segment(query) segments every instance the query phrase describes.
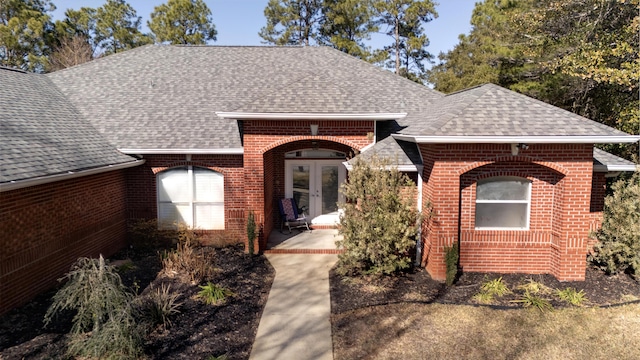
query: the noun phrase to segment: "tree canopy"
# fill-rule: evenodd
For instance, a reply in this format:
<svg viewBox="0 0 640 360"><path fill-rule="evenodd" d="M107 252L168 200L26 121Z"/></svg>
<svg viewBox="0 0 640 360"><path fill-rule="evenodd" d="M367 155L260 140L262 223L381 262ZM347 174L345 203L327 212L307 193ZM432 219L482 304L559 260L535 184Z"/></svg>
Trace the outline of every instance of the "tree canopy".
<svg viewBox="0 0 640 360"><path fill-rule="evenodd" d="M640 102L638 97L640 72L639 48L640 16L637 10L640 0L569 0L560 2L552 0L486 0L476 4L472 19L473 31L460 37L460 42L453 50L439 56L441 62L428 73L428 79L438 91L451 92L486 82L492 82L630 133L638 133L640 129ZM606 149L628 158L638 153L637 144L627 145L607 145Z"/></svg>
<svg viewBox="0 0 640 360"><path fill-rule="evenodd" d="M392 43L384 48L389 53L391 60L386 62L386 66L393 69L397 74L415 81L422 83L426 76L424 61L429 61L434 57L426 49L429 44L428 38L424 32L423 24L432 20L438 15L435 9L435 4L430 0L380 0L374 2L374 7L377 13L377 24L386 27L385 34L392 38Z"/></svg>
<svg viewBox="0 0 640 360"><path fill-rule="evenodd" d="M398 74L421 83L425 77L425 61L429 61L433 57L425 48L430 44L422 26L437 16L434 3L429 0L270 0L264 11L267 23L259 33L266 43L278 45L327 45L349 54L371 62L383 63ZM393 39L392 43L382 49L373 49L365 43L372 35L382 30Z"/></svg>
<svg viewBox="0 0 640 360"><path fill-rule="evenodd" d="M47 13L56 9L52 2L44 0L0 0L0 66L14 67L29 71L43 71L47 63L47 57L50 53L54 30L51 18Z"/></svg>
<svg viewBox="0 0 640 360"><path fill-rule="evenodd" d="M150 14L151 20L146 23L150 29L156 42L167 42L173 44L205 44L210 40L216 41L217 32L211 16L211 11L203 0L168 0L168 2L154 8L154 11Z"/></svg>
<svg viewBox="0 0 640 360"><path fill-rule="evenodd" d="M259 32L259 36L263 38L266 43L278 45L307 45L316 44L319 36L319 30L322 19L322 14L323 0L270 0L264 11L267 23Z"/></svg>

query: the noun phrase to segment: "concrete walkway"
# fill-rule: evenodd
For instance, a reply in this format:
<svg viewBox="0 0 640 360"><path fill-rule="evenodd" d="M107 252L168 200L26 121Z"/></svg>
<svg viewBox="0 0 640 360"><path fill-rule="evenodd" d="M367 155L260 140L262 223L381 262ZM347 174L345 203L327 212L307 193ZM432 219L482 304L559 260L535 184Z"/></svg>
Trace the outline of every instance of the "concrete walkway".
<svg viewBox="0 0 640 360"><path fill-rule="evenodd" d="M330 317L330 299L328 273L338 259L336 254L274 254L265 255L277 272L259 325L250 358L255 360L288 359L302 360L309 359L333 359Z"/></svg>

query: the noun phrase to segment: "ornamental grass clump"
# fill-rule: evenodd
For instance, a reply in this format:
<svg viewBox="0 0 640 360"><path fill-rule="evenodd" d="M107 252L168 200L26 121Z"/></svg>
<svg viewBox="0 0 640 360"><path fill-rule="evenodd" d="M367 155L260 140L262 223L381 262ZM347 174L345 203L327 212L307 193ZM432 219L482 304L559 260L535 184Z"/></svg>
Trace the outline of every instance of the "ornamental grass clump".
<svg viewBox="0 0 640 360"><path fill-rule="evenodd" d="M414 184L408 177L389 165L389 161L373 156L365 161L357 158L349 174L349 181L341 186L341 190L347 201L340 206L344 211L340 219L339 229L344 239L336 242L337 246L345 251L339 257L337 272L343 275L373 274L377 275L390 274L409 268L412 264L411 251L415 247L420 215L415 205Z"/></svg>
<svg viewBox="0 0 640 360"><path fill-rule="evenodd" d="M99 259L79 258L70 271L60 281L67 281L54 296L53 301L46 313L44 321L45 326L51 323L56 315L66 310L75 310L71 330L72 336L68 350L70 356L97 358L122 359L136 358L142 354L142 342L140 336L141 332L133 316L132 307L133 294L126 289L114 267L106 265L104 258L100 255Z"/></svg>

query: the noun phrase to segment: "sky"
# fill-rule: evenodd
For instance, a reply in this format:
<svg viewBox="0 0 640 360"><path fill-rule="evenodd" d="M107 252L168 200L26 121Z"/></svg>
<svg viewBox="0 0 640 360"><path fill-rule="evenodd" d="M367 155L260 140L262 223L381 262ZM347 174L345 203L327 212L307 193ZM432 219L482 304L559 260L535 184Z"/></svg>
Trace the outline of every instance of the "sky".
<svg viewBox="0 0 640 360"><path fill-rule="evenodd" d="M269 0L204 0L212 13L212 17L218 33L217 40L212 45L264 45L258 33L266 23L263 11ZM439 0L440 4L435 8L440 16L425 25L425 31L430 41L428 51L436 56L441 52L445 52L452 49L458 42L458 34L467 34L471 30L470 19L476 0ZM98 0L52 0L57 8L53 15L54 20L63 19L65 10L69 8L78 9L83 6L94 7L100 7L106 1ZM165 0L128 0L127 2L137 11L137 15L142 17L142 32L149 32L146 23L154 7L167 1ZM370 43L375 48L388 44L384 35L375 35Z"/></svg>

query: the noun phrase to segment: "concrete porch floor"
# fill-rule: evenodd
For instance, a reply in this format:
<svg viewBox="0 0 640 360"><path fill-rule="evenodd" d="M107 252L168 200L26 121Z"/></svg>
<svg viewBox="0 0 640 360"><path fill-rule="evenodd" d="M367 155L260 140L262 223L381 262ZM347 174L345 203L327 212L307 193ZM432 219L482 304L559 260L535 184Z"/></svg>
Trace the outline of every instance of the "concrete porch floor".
<svg viewBox="0 0 640 360"><path fill-rule="evenodd" d="M283 234L278 230L274 230L270 235L267 242L267 249L264 253L296 253L319 254L337 254L342 252L336 248L335 241L343 239L336 229L320 229L309 231L301 231L294 229L289 235L286 229Z"/></svg>

